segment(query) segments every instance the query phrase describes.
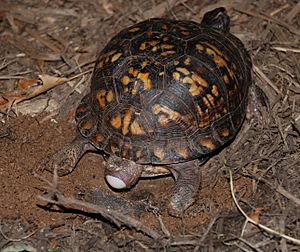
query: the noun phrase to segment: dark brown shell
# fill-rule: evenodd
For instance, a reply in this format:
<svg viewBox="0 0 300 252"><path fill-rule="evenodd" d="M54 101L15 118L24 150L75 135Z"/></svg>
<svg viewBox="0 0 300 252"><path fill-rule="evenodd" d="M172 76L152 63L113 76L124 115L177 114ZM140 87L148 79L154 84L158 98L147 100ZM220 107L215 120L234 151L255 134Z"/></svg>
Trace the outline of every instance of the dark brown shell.
<svg viewBox="0 0 300 252"><path fill-rule="evenodd" d="M190 21L178 21L163 19L151 19L137 24L123 30L112 39L100 54L96 62L91 87L91 92L83 99L76 112L76 117L80 133L89 139L93 145L109 154L114 154L139 163L165 164L185 161L206 156L221 147L235 136L243 121L247 105L248 89L251 83L251 62L249 56L240 40L229 33L229 20L227 15L223 13L227 22L221 21L212 22L205 17L201 24Z"/></svg>

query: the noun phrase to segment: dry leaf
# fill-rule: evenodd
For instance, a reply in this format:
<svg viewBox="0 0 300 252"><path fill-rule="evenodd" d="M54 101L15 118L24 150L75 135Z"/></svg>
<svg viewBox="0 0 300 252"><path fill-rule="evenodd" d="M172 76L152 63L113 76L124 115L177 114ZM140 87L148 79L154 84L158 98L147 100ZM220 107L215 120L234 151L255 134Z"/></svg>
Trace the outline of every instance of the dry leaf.
<svg viewBox="0 0 300 252"><path fill-rule="evenodd" d="M34 79L21 79L17 81L17 86L18 84L19 89L26 89L32 86L38 82L38 80Z"/></svg>

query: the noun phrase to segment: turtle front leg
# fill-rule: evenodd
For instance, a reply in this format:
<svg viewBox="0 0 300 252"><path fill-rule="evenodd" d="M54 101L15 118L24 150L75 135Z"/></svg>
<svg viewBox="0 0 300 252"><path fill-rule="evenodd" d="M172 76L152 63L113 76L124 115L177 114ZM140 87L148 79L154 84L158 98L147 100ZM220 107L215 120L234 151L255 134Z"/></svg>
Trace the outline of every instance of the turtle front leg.
<svg viewBox="0 0 300 252"><path fill-rule="evenodd" d="M72 172L76 166L76 165L80 159L84 154L86 152L90 150L96 150L94 146L87 141L89 140L87 140L80 135L75 138L72 142L66 145L60 150L53 155L45 159L42 164L42 169L45 170L52 172L56 169L59 176L63 176L68 174Z"/></svg>
<svg viewBox="0 0 300 252"><path fill-rule="evenodd" d="M195 197L199 189L200 183L200 171L199 167L202 163L198 160L193 160L187 162L175 164L170 166L170 170L174 176L176 185L175 186L175 190L170 202L170 213L175 216L179 216L190 206L195 202Z"/></svg>

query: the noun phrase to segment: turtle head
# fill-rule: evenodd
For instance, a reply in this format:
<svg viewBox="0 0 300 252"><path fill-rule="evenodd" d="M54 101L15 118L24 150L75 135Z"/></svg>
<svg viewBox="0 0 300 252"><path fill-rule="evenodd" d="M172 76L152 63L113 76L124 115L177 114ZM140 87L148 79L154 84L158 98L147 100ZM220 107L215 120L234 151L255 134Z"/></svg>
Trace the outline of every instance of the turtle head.
<svg viewBox="0 0 300 252"><path fill-rule="evenodd" d="M124 189L129 188L135 184L142 173L142 166L130 160L116 156L117 155L111 155L105 164L105 177L108 184L112 187L116 189Z"/></svg>
<svg viewBox="0 0 300 252"><path fill-rule="evenodd" d="M201 25L202 26L204 27L215 28L222 32L227 33L229 32L230 26L230 19L224 7L220 7L205 13L202 20Z"/></svg>

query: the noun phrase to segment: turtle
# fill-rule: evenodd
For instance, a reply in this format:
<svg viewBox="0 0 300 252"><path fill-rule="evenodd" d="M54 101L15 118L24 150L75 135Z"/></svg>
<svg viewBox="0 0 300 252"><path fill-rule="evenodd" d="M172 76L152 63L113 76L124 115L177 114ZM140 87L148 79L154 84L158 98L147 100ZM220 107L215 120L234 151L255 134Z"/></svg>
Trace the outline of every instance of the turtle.
<svg viewBox="0 0 300 252"><path fill-rule="evenodd" d="M78 132L76 138L47 160L47 170L57 170L59 177L72 172L80 158L88 151L97 151L106 157L104 164L106 181L112 189L122 190L129 189L136 184L140 177L150 177L169 173L174 176L175 186L169 204L170 209L176 213L182 213L194 203L200 184L200 169L205 162L232 141L240 129L245 117L248 103L249 89L251 85L251 71L252 65L250 56L240 39L230 33L230 19L224 7L220 7L205 13L201 22L185 20L174 20L163 18L152 18L138 23L124 29L114 36L97 56L91 80L90 92L80 101L75 113Z"/></svg>

